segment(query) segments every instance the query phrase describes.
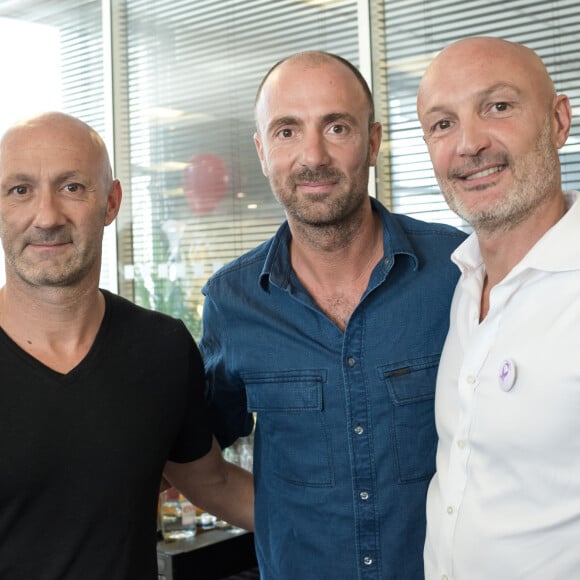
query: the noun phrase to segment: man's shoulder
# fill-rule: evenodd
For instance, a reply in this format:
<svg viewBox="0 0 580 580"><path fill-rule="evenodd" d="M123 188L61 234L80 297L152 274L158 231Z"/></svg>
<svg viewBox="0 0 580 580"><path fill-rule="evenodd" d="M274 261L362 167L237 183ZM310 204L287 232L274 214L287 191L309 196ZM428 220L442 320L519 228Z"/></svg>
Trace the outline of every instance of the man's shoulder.
<svg viewBox="0 0 580 580"><path fill-rule="evenodd" d="M257 281L264 267L265 262L276 237L274 236L248 251L242 254L223 266L218 270L209 278L204 287L204 292L233 280L240 280L244 279Z"/></svg>
<svg viewBox="0 0 580 580"><path fill-rule="evenodd" d="M467 237L466 233L456 227L440 222L431 222L415 218L405 214L393 212L386 208L380 201L373 199L372 203L374 208L380 212L385 227L396 245L405 245L409 240L414 247L433 247L436 251L441 248L446 251L450 248L454 249Z"/></svg>
<svg viewBox="0 0 580 580"><path fill-rule="evenodd" d="M467 236L465 232L453 226L444 223L423 221L404 214L391 213L390 215L394 221L398 224L405 233L410 236L417 236L439 238L443 239L448 238L451 242L459 243L464 240Z"/></svg>
<svg viewBox="0 0 580 580"><path fill-rule="evenodd" d="M101 290L104 294L107 306L111 317L116 323L120 322L125 328L136 329L144 328L151 329L157 334L165 332L172 332L181 331L186 328L182 321L167 314L138 305L128 299L113 293L106 290Z"/></svg>
<svg viewBox="0 0 580 580"><path fill-rule="evenodd" d="M450 262L450 256L455 250L467 237L466 233L448 224L424 221L402 214L391 213L387 225L391 235L391 239L395 248L404 249L406 248L420 258L431 260L438 257Z"/></svg>

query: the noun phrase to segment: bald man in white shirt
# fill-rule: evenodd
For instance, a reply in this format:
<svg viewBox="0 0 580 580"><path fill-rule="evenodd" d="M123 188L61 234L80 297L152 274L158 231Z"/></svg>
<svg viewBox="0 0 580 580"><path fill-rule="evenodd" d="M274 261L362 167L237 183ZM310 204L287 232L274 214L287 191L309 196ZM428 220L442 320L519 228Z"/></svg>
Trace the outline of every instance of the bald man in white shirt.
<svg viewBox="0 0 580 580"><path fill-rule="evenodd" d="M452 255L461 273L452 306L449 334L443 352L437 381L436 418L438 433L437 471L427 494L426 580L568 580L580 578L580 428L580 213L579 192L563 192L558 151L568 139L572 111L567 96L558 94L541 59L527 47L495 38L470 38L452 44L437 56L422 79L418 96L418 114L439 185L450 207L473 226L474 232Z"/></svg>

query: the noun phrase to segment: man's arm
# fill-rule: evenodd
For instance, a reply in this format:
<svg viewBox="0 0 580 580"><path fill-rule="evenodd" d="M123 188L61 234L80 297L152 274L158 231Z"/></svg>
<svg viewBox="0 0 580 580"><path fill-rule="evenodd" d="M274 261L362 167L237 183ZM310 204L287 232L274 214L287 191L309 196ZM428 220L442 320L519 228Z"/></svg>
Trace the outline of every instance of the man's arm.
<svg viewBox="0 0 580 580"><path fill-rule="evenodd" d="M167 462L164 471L164 477L194 504L199 507L216 516L244 529L252 531L254 527L254 494L253 477L251 473L226 461L222 456L220 446L213 437L212 447L206 455L194 461L186 463Z"/></svg>
<svg viewBox="0 0 580 580"><path fill-rule="evenodd" d="M253 415L248 410L247 405L245 385L238 371L239 363L232 354L240 350L237 346L229 342L229 336L226 330L230 323L223 309L210 295L207 285L204 289L205 298L203 308L203 333L199 343L199 349L202 355L205 372L206 389L205 396L210 412L211 429L222 448L230 446L239 438L250 434L254 425Z"/></svg>

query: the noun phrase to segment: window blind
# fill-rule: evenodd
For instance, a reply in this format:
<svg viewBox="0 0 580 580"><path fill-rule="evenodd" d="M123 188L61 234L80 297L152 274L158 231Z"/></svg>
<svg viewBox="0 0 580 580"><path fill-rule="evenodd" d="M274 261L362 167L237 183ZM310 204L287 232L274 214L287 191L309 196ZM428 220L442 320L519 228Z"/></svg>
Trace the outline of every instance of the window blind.
<svg viewBox="0 0 580 580"><path fill-rule="evenodd" d="M337 53L358 64L357 1L233 0L217 3L212 0L176 1L127 0L114 16L122 21L120 51L116 59L126 62L126 77L122 92L126 110L117 111L117 125L122 135L126 135L128 162L118 164L127 171L121 176L131 200L120 223L119 242L123 292L133 296L136 302L182 318L197 338L201 331L202 285L219 267L270 237L284 219L282 208L277 203L261 170L252 139L254 131L253 106L255 92L264 74L276 61L300 50L321 49Z"/></svg>
<svg viewBox="0 0 580 580"><path fill-rule="evenodd" d="M30 111L59 108L85 120L103 135L115 157L116 173L125 187L122 210L116 224L120 293L141 304L169 312L184 319L196 337L200 333L201 286L218 267L271 236L284 217L261 171L252 141L254 95L261 78L276 61L295 52L312 49L328 50L346 57L357 66L370 50L377 117L384 125L383 145L376 174L378 197L394 210L431 221L441 221L467 227L449 210L439 192L416 115L415 100L420 77L435 54L452 41L471 35L499 36L529 45L544 58L559 91L569 95L575 115L568 144L561 150L564 188L580 188L580 77L578 70L580 35L580 6L575 0L527 1L370 0L371 45L359 35L358 13L365 0L175 0L79 0L0 0L0 20L41 27L20 37L41 39L31 57L21 45L8 44L2 70L12 86L29 87L31 77L39 86L3 108L0 129ZM103 261L102 286L116 289L115 255ZM113 53L113 77L106 61L109 36ZM114 231L107 227L105 245L115 245ZM114 101L114 135L109 120L109 102Z"/></svg>

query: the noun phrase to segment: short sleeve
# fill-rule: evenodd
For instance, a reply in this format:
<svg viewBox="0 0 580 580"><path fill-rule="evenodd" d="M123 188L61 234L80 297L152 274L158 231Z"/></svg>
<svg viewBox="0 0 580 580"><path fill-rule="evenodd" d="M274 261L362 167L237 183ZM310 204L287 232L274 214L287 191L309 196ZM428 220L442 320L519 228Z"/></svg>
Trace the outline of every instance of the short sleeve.
<svg viewBox="0 0 580 580"><path fill-rule="evenodd" d="M204 368L201 355L195 342L188 332L190 345L187 386L188 391L186 411L182 416L182 423L168 457L172 461L182 463L193 461L202 457L209 452L212 442L212 432L209 419L209 411L204 396Z"/></svg>

